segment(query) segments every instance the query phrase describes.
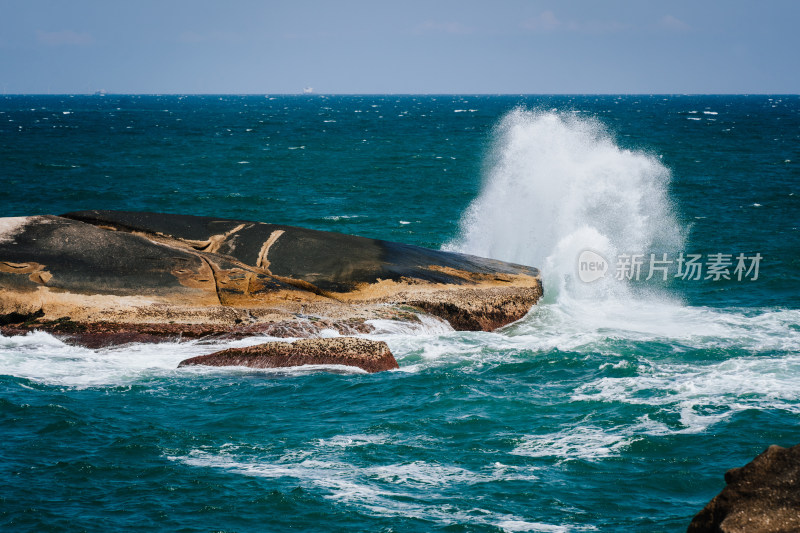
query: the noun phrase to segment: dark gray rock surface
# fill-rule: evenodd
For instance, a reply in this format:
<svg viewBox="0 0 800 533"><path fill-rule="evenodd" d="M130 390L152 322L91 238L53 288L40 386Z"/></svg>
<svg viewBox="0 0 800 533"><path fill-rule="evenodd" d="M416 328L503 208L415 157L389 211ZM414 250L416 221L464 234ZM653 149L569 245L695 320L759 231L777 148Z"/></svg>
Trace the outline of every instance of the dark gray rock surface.
<svg viewBox="0 0 800 533"><path fill-rule="evenodd" d="M307 281L325 291L347 292L364 283L374 283L380 279L397 281L411 279L432 283L461 284L468 283L462 277L449 273L448 269L483 275L506 274L537 276L540 272L535 268L463 254L428 249L416 246L337 233L274 224L181 215L108 211L82 211L65 214L64 217L97 225L166 236L189 243L199 251L211 251L230 256L252 267L266 267L274 275ZM264 247L273 235L274 240L265 252Z"/></svg>

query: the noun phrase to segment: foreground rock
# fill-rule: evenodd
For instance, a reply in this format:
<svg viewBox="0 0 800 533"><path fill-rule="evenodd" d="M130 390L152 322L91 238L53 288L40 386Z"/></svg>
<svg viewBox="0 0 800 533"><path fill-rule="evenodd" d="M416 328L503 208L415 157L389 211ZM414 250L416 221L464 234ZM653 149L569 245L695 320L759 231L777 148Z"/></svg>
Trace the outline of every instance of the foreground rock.
<svg viewBox="0 0 800 533"><path fill-rule="evenodd" d="M800 444L789 449L773 445L747 465L729 470L725 475L726 487L695 516L688 528L688 533L784 533L800 531Z"/></svg>
<svg viewBox="0 0 800 533"><path fill-rule="evenodd" d="M303 339L293 342L272 342L244 348L234 348L184 360L180 363L179 367L198 365L213 366L242 366L254 368L273 368L309 365L341 365L357 367L371 373L399 368L395 359L385 342L356 338L332 338Z"/></svg>
<svg viewBox="0 0 800 533"><path fill-rule="evenodd" d="M411 320L425 312L445 320L458 330L491 330L522 318L543 294L538 269L473 256L360 237L264 223L180 215L102 211L84 211L58 216L0 218L0 332L9 336L40 328L84 344L98 346L120 342L156 340L166 337L241 336L257 333L285 332L285 336L315 336L324 328L346 334L369 332L372 319Z"/></svg>

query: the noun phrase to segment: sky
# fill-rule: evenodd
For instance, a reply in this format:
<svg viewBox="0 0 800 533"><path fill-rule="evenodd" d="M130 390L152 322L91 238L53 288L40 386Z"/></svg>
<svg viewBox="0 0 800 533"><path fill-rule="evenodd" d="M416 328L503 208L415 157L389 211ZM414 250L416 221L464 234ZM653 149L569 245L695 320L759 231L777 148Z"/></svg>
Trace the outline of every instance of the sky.
<svg viewBox="0 0 800 533"><path fill-rule="evenodd" d="M309 87L322 94L516 94L611 93L615 94L742 93L797 94L800 90L800 0L659 0L546 0L337 0L131 0L0 0L0 89L5 94L36 93L88 93L169 94L292 94Z"/></svg>

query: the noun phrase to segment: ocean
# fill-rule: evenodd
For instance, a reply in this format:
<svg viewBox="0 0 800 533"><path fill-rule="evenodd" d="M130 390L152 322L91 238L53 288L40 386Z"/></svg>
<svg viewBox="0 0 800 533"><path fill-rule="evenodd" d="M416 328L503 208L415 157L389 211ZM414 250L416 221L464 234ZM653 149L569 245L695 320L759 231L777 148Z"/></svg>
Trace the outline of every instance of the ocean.
<svg viewBox="0 0 800 533"><path fill-rule="evenodd" d="M694 514L724 487L724 471L745 464L771 444L800 444L800 96L589 95L257 96L18 95L0 97L0 216L18 216L98 209L181 213L288 224L475 254L540 267L546 296L523 320L493 332L456 332L436 318L413 324L376 321L370 338L387 341L401 369L375 374L340 368L266 369L175 367L184 358L270 339L131 345L95 350L70 345L42 332L0 339L0 528L9 531L294 531L473 532L684 531Z"/></svg>

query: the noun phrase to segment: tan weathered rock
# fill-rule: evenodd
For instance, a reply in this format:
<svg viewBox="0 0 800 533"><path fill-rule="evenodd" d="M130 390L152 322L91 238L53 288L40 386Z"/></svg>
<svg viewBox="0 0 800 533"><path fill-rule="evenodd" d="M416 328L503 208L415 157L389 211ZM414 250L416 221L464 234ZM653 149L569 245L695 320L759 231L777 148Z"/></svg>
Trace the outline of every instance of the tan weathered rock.
<svg viewBox="0 0 800 533"><path fill-rule="evenodd" d="M293 342L271 342L244 348L233 348L184 360L180 363L179 367L198 365L211 366L242 366L254 368L268 368L293 367L307 365L341 365L357 367L371 373L399 368L397 363L386 342L350 337L302 339Z"/></svg>
<svg viewBox="0 0 800 533"><path fill-rule="evenodd" d="M457 330L491 330L522 318L543 293L540 278L536 268L380 240L273 224L180 215L102 211L86 211L58 216L37 216L0 219L0 332L13 333L41 328L92 344L115 339L173 337L183 327L190 336L192 331L234 331L261 324L281 324L281 328L300 330L312 319L342 333L353 326L358 333L369 329L368 319L400 317L411 310L444 318Z"/></svg>
<svg viewBox="0 0 800 533"><path fill-rule="evenodd" d="M688 533L787 533L800 531L800 444L787 449L773 445L745 466L729 470L725 474L726 487L695 516L688 528Z"/></svg>

